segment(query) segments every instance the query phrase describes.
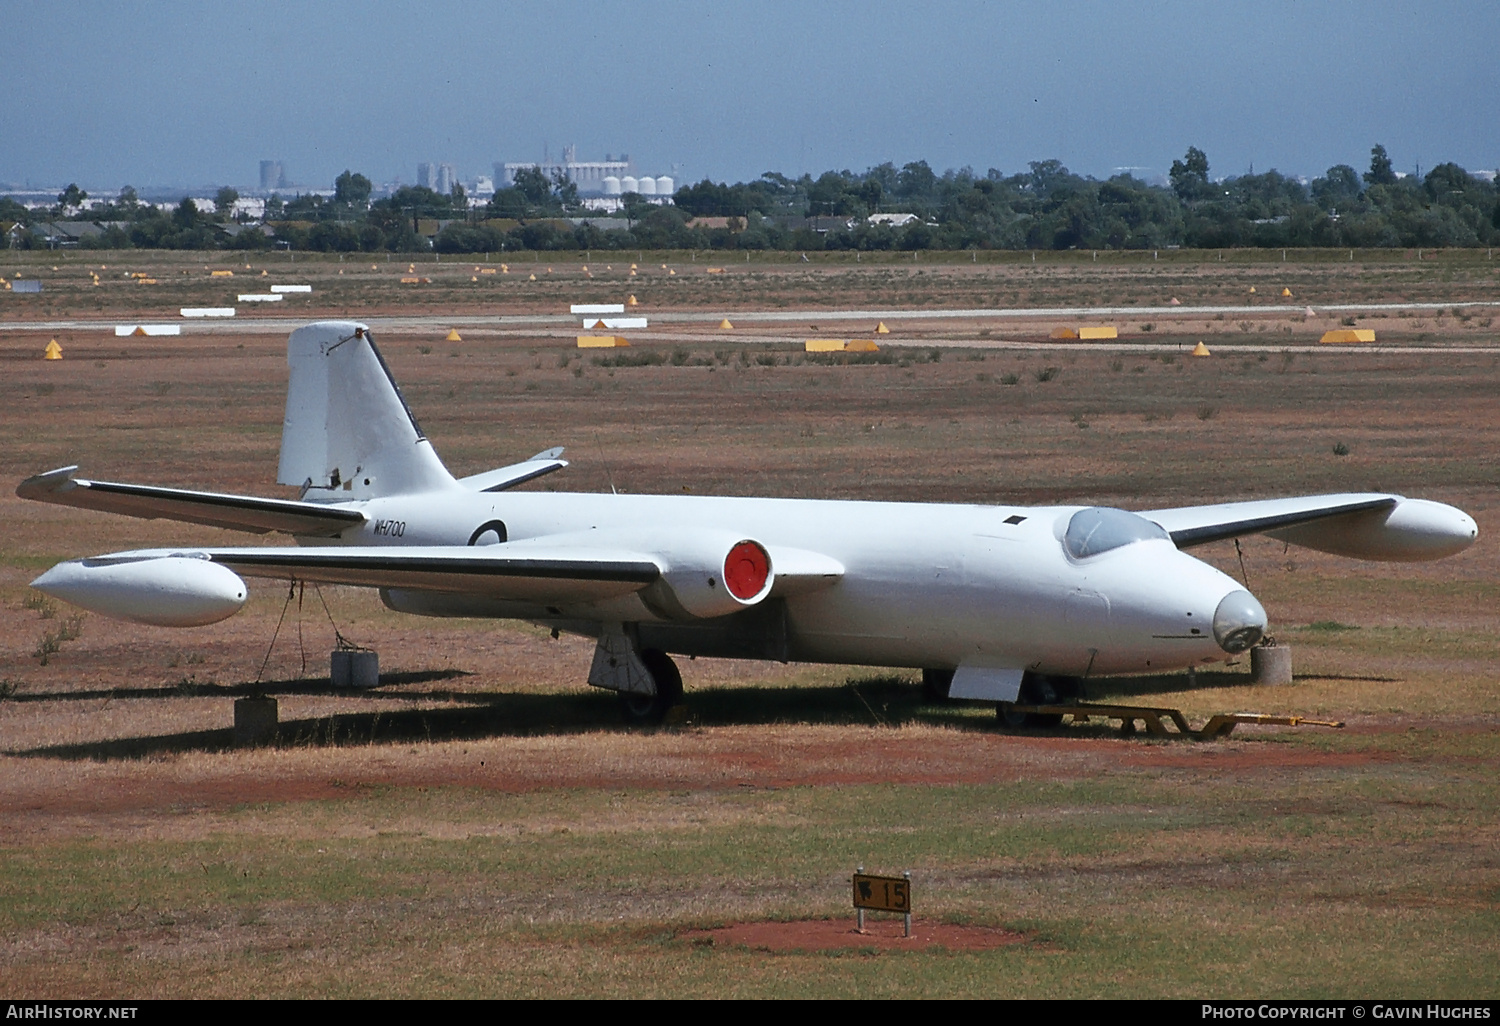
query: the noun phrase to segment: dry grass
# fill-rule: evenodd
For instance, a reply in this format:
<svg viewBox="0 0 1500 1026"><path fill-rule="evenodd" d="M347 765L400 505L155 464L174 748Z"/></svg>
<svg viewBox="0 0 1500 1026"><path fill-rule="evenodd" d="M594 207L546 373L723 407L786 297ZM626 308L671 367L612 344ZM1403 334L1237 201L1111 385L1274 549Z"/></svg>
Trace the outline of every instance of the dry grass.
<svg viewBox="0 0 1500 1026"><path fill-rule="evenodd" d="M580 686L590 645L521 625L401 618L354 589L325 590L342 632L379 648L392 683L370 694L335 694L322 678L333 632L313 596L292 612L264 673L293 734L276 750L235 750L229 743L231 699L251 690L286 594L260 587L241 616L207 629L173 632L91 618L42 665L31 653L66 613L29 598L25 582L59 558L142 545L242 541L232 533L0 500L10 530L0 554L0 844L12 869L0 884L0 980L25 995L1123 995L1496 996L1497 822L1496 562L1499 353L1443 351L1446 341L1495 342L1486 320L1386 318L1380 332L1433 347L1416 354L1279 353L1268 339L1319 327L1272 317L1189 323L1152 313L1151 341L1186 344L1215 331L1250 348L1208 361L1132 353L902 350L887 363L808 363L789 342L680 339L648 366L596 366L545 333L386 332L381 344L423 425L455 473L472 473L560 443L575 464L539 487L864 498L1097 502L1144 508L1303 491L1391 489L1459 503L1479 519L1481 543L1460 557L1425 566L1370 566L1253 540L1198 551L1260 595L1300 674L1292 688L1251 688L1232 675L1093 682L1091 688L1206 714L1238 708L1347 718L1343 733L1247 728L1220 746L1121 740L1100 726L1044 735L998 733L985 710L923 705L910 679L852 668L684 661L692 714L682 728L639 734L618 727L609 697ZM654 308L1105 303L1235 302L1243 285L1290 282L1299 302L1489 298L1495 270L1470 254L1414 265L1384 255L1352 265L1236 262L1044 259L1036 269L1008 263L753 265L708 277L689 262L671 282L599 270L593 284L562 259L534 286L499 274L468 283L472 263L424 267L434 286L402 292L367 262L275 264L268 280L317 280L313 312L555 310L571 296L633 291ZM145 341L64 332L64 361L41 363L36 333L0 331L0 479L79 461L86 475L272 494L284 384L283 337L253 334ZM708 948L675 939L680 931L739 918L840 915L845 873L855 865L917 871L920 914L1023 930L1029 942L994 952L801 956ZM154 308L114 280L94 292L75 253L42 298L58 316L205 304L225 288L178 254L134 254L159 275ZM926 341L991 325L905 324L895 341Z"/></svg>

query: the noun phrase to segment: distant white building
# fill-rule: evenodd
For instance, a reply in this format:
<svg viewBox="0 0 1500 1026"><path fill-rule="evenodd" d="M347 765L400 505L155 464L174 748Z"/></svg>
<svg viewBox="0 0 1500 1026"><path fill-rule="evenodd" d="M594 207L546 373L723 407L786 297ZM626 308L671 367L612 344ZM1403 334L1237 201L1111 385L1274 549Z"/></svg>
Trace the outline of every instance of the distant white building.
<svg viewBox="0 0 1500 1026"><path fill-rule="evenodd" d="M266 202L265 198L241 198L236 200L231 209L231 216L236 219L260 220L264 217Z"/></svg>
<svg viewBox="0 0 1500 1026"><path fill-rule="evenodd" d="M866 220L869 225L883 225L895 228L900 228L920 220L917 215L909 213L876 213L868 216Z"/></svg>

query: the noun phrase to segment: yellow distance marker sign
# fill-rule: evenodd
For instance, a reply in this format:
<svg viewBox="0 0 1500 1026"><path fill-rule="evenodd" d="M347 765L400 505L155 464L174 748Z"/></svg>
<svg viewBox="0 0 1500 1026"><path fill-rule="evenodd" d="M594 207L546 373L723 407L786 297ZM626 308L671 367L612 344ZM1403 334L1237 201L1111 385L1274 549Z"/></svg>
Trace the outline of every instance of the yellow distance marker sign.
<svg viewBox="0 0 1500 1026"><path fill-rule="evenodd" d="M906 914L911 913L911 881L907 878L878 876L856 873L852 878L853 908L875 910Z"/></svg>

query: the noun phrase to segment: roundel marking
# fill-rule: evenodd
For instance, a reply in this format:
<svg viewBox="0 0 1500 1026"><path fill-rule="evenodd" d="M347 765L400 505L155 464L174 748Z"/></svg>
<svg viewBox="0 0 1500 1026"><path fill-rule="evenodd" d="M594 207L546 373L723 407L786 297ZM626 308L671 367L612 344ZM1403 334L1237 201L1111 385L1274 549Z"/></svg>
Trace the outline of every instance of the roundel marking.
<svg viewBox="0 0 1500 1026"><path fill-rule="evenodd" d="M725 586L735 598L746 601L756 598L765 588L770 571L770 559L764 548L755 542L746 540L738 543L730 550L724 562L723 575Z"/></svg>
<svg viewBox="0 0 1500 1026"><path fill-rule="evenodd" d="M493 520L483 524L474 531L467 544L470 546L499 544L504 543L508 540L507 528L503 521Z"/></svg>

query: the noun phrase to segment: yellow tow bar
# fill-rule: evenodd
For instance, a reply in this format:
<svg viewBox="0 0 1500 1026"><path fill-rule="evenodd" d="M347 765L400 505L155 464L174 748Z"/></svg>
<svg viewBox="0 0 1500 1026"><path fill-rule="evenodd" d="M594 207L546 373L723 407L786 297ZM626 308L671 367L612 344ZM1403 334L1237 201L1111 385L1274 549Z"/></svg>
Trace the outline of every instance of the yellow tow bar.
<svg viewBox="0 0 1500 1026"><path fill-rule="evenodd" d="M1176 709L1104 704L1081 703L1070 705L1010 705L1007 710L1018 714L1071 717L1073 724L1087 723L1095 717L1119 720L1122 734L1133 734L1139 721L1148 735L1159 737L1180 737L1198 740L1214 740L1226 737L1240 724L1255 724L1293 726L1314 726L1341 729L1346 725L1341 721L1321 720L1297 716L1283 716L1255 713L1214 714L1199 730L1192 729L1182 712ZM1175 726L1175 730L1168 729L1167 722Z"/></svg>

